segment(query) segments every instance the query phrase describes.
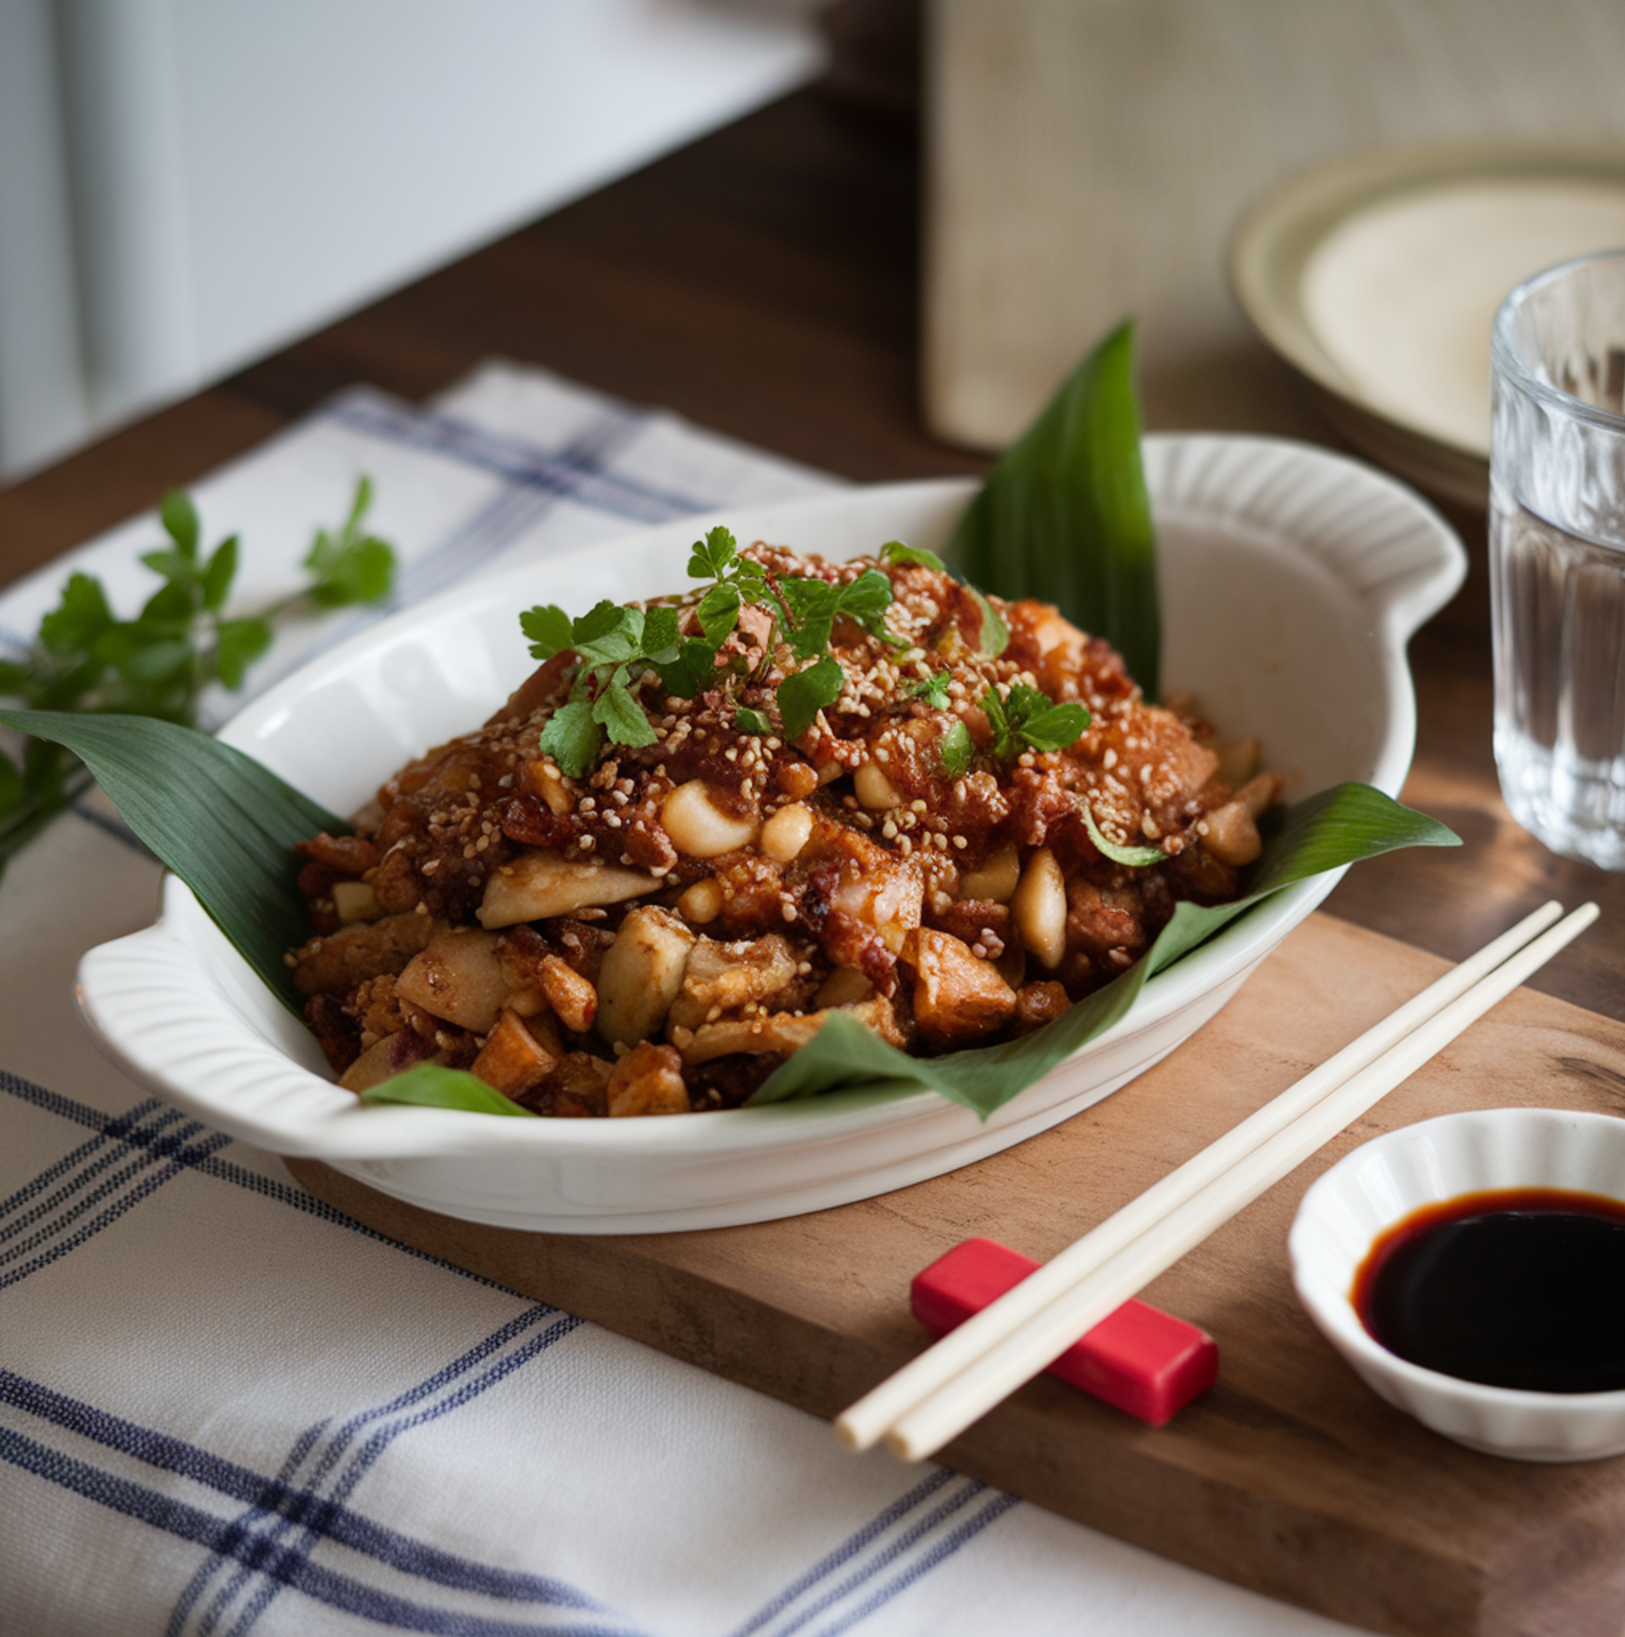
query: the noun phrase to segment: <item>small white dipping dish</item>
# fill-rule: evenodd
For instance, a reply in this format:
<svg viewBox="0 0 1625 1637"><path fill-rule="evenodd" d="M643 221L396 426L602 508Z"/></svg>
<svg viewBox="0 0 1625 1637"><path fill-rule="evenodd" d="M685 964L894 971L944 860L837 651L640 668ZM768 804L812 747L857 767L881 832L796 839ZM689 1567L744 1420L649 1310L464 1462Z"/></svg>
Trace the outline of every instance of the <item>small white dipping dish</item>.
<svg viewBox="0 0 1625 1637"><path fill-rule="evenodd" d="M1552 1188L1625 1200L1625 1121L1610 1116L1545 1109L1498 1109L1443 1116L1405 1127L1370 1141L1343 1158L1312 1185L1302 1201L1289 1237L1289 1254L1296 1290L1311 1319L1366 1383L1382 1398L1448 1438L1483 1453L1524 1460L1552 1462L1590 1460L1625 1452L1625 1391L1567 1394L1508 1389L1462 1380L1409 1363L1378 1343L1363 1326L1352 1301L1355 1273L1380 1234L1423 1206L1494 1189Z"/></svg>

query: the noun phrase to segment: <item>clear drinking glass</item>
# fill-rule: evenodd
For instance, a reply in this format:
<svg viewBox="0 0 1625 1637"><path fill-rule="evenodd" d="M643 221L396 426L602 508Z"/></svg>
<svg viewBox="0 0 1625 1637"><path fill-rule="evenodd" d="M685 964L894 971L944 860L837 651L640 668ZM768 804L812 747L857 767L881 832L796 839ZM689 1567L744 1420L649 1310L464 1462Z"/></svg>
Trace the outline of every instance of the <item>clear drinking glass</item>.
<svg viewBox="0 0 1625 1637"><path fill-rule="evenodd" d="M1541 273L1512 291L1496 318L1492 343L1493 433L1491 471L1490 548L1495 670L1495 752L1503 793L1516 820L1554 851L1612 870L1625 869L1625 402L1625 255L1624 251L1581 258Z"/></svg>

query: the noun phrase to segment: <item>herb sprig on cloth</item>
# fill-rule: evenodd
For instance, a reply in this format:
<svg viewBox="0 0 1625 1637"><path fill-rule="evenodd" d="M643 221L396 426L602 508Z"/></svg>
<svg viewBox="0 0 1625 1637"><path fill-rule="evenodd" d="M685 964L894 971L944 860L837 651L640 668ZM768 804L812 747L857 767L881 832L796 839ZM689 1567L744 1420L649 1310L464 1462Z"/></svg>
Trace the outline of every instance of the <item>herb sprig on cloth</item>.
<svg viewBox="0 0 1625 1637"><path fill-rule="evenodd" d="M372 489L366 477L360 478L349 513L337 530L319 530L302 565L310 578L291 594L247 616L225 612L240 560L240 538L233 534L205 553L196 509L184 492L166 493L158 514L168 543L139 558L162 581L133 619L119 619L100 579L81 570L69 576L57 607L44 617L24 657L0 663L0 698L16 699L30 710L124 715L194 726L203 691L214 683L234 691L243 685L248 667L272 644L275 621L297 614L379 602L390 593L394 569L394 550L364 527ZM0 867L93 782L78 758L62 744L35 737L26 742L19 762L0 750Z"/></svg>

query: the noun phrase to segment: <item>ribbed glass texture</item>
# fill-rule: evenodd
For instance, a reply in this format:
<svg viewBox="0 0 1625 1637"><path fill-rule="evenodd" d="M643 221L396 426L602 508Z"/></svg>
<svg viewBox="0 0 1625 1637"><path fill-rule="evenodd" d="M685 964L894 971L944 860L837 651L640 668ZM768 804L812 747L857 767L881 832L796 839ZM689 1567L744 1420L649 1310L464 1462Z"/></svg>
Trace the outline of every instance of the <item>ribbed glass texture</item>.
<svg viewBox="0 0 1625 1637"><path fill-rule="evenodd" d="M1492 348L1493 427L1490 538L1496 688L1495 752L1504 795L1516 820L1554 851L1613 870L1625 869L1625 412L1625 252L1565 263L1514 290L1497 318Z"/></svg>

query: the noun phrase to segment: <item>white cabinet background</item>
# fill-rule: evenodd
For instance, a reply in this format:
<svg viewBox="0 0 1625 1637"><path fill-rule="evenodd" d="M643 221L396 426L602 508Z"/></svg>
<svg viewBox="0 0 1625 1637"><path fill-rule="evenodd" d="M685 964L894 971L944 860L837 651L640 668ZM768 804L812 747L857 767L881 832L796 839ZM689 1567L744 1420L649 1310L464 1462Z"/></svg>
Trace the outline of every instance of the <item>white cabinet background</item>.
<svg viewBox="0 0 1625 1637"><path fill-rule="evenodd" d="M790 89L816 72L822 58L808 0L269 0L0 0L0 478L14 477L101 431L182 394Z"/></svg>

